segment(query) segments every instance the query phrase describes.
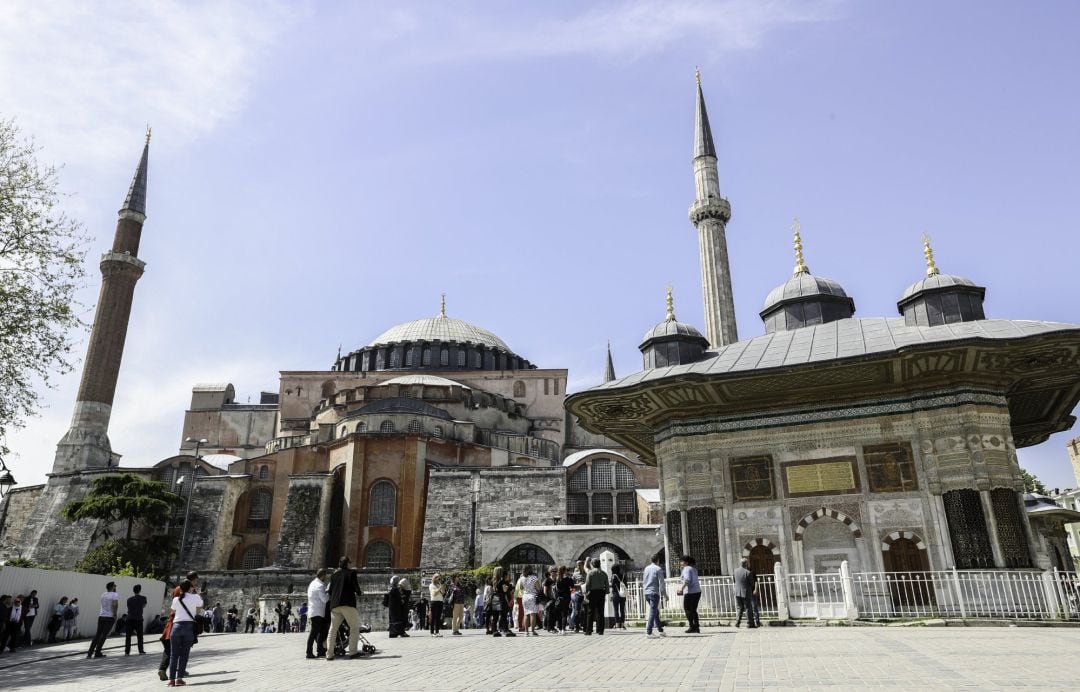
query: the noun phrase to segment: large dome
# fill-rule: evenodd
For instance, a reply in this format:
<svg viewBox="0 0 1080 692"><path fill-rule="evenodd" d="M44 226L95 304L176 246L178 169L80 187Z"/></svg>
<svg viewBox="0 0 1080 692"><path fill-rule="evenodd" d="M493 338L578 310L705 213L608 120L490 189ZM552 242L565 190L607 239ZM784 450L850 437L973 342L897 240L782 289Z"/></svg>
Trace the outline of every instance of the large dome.
<svg viewBox="0 0 1080 692"><path fill-rule="evenodd" d="M443 316L421 319L393 326L378 336L370 343L369 347L407 342L425 342L438 341L476 344L510 353L512 352L505 342L491 332L469 322Z"/></svg>

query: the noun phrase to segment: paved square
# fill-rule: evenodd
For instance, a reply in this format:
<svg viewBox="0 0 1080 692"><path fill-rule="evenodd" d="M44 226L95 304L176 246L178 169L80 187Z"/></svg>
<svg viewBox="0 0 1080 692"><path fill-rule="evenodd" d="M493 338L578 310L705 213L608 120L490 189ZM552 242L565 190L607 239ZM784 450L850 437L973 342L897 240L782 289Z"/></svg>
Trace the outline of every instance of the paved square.
<svg viewBox="0 0 1080 692"><path fill-rule="evenodd" d="M610 632L601 637L577 635L498 639L468 630L464 636L433 639L424 633L391 641L384 632L368 636L379 652L359 660L305 660L303 653L306 634L205 635L193 651L188 685L243 690L351 689L394 690L497 690L618 689L689 690L785 688L824 689L882 687L898 689L1039 687L1045 689L1074 689L1080 686L1080 629L1019 627L878 628L766 627L755 631L705 627L703 635L674 634L665 639L646 639L642 631ZM155 640L145 656L124 657L121 649L112 648L104 660L85 660L85 642L0 656L0 680L4 689L76 689L80 692L165 689L155 673L161 647ZM110 647L123 640L109 639Z"/></svg>

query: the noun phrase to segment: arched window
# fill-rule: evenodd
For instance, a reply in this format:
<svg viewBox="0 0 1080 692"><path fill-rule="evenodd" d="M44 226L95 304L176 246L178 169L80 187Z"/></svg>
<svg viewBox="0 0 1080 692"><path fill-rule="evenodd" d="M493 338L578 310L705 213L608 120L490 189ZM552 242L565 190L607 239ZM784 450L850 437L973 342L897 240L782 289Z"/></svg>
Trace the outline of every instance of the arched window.
<svg viewBox="0 0 1080 692"><path fill-rule="evenodd" d="M500 562L504 564L513 565L553 565L555 562L549 553L542 548L534 544L528 543L524 543L515 547L507 553Z"/></svg>
<svg viewBox="0 0 1080 692"><path fill-rule="evenodd" d="M392 348L390 352L390 368L399 368L401 360L400 354L400 350L397 348Z"/></svg>
<svg viewBox="0 0 1080 692"><path fill-rule="evenodd" d="M415 349L412 347L408 347L405 351L405 363L406 367L410 367L414 366L414 353Z"/></svg>
<svg viewBox="0 0 1080 692"><path fill-rule="evenodd" d="M627 466L621 463L615 463L615 487L618 489L634 489L636 486L636 480L633 471Z"/></svg>
<svg viewBox="0 0 1080 692"><path fill-rule="evenodd" d="M422 351L422 366L430 366L431 364L432 355L430 347L424 347Z"/></svg>
<svg viewBox="0 0 1080 692"><path fill-rule="evenodd" d="M395 432L395 427L393 421L388 420L384 420L380 426L380 432L385 433L391 433Z"/></svg>
<svg viewBox="0 0 1080 692"><path fill-rule="evenodd" d="M415 419L409 422L408 429L408 433L417 433L421 432L421 424L419 420Z"/></svg>
<svg viewBox="0 0 1080 692"><path fill-rule="evenodd" d="M247 548L243 554L241 568L246 570L259 569L265 566L266 560L266 552L264 547L259 545L255 545Z"/></svg>
<svg viewBox="0 0 1080 692"><path fill-rule="evenodd" d="M266 465L260 465L258 472L258 480L269 480L269 467Z"/></svg>
<svg viewBox="0 0 1080 692"><path fill-rule="evenodd" d="M440 354L440 366L449 366L449 349L446 347L442 347Z"/></svg>
<svg viewBox="0 0 1080 692"><path fill-rule="evenodd" d="M526 386L525 382L520 380L514 382L513 389L513 397L518 398L524 398L526 395Z"/></svg>
<svg viewBox="0 0 1080 692"><path fill-rule="evenodd" d="M458 349L457 356L457 367L466 367L466 353L464 349Z"/></svg>
<svg viewBox="0 0 1080 692"><path fill-rule="evenodd" d="M363 566L367 568L384 569L392 566L393 556L393 550L391 545L384 541L374 541L368 545L365 551Z"/></svg>
<svg viewBox="0 0 1080 692"><path fill-rule="evenodd" d="M637 524L637 515L636 481L632 468L615 459L596 458L579 466L568 478L567 509L567 524Z"/></svg>
<svg viewBox="0 0 1080 692"><path fill-rule="evenodd" d="M326 399L332 397L336 391L336 387L333 381L327 381L322 384L321 390L321 394L322 398Z"/></svg>
<svg viewBox="0 0 1080 692"><path fill-rule="evenodd" d="M346 426L342 425L340 429L339 437L343 437L342 438L346 437L348 431Z"/></svg>
<svg viewBox="0 0 1080 692"><path fill-rule="evenodd" d="M157 480L165 485L167 490L171 492L175 492L177 488L174 488L175 476L175 469L170 466L159 471Z"/></svg>
<svg viewBox="0 0 1080 692"><path fill-rule="evenodd" d="M391 482L385 480L374 483L370 492L368 522L368 526L391 526L395 525L396 501L396 489Z"/></svg>
<svg viewBox="0 0 1080 692"><path fill-rule="evenodd" d="M482 367L482 355L479 351L475 351L473 355L474 355L473 362L473 367L478 369Z"/></svg>
<svg viewBox="0 0 1080 692"><path fill-rule="evenodd" d="M361 421L357 424L356 431L357 432L359 433L366 432L366 422Z"/></svg>
<svg viewBox="0 0 1080 692"><path fill-rule="evenodd" d="M260 530L268 528L272 504L272 494L264 490L256 491L251 495L250 502L247 525L247 530Z"/></svg>
<svg viewBox="0 0 1080 692"><path fill-rule="evenodd" d="M435 426L432 432L433 437L438 438L443 438L443 430L441 426Z"/></svg>

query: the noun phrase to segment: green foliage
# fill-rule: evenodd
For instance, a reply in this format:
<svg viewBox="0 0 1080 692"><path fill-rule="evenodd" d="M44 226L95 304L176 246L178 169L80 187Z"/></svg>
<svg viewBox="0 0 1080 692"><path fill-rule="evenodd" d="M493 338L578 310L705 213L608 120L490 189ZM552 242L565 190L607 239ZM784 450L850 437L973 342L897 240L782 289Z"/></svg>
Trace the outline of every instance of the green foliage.
<svg viewBox="0 0 1080 692"><path fill-rule="evenodd" d="M109 540L88 553L75 565L75 571L116 576L130 576L142 578L164 578L168 576L156 567L174 552L174 547L168 537L156 537L146 541L118 540Z"/></svg>
<svg viewBox="0 0 1080 692"><path fill-rule="evenodd" d="M70 502L63 509L62 516L71 522L84 519L101 520L111 523L126 522L126 540L131 541L134 526L137 522L152 527L164 525L172 514L173 508L183 506L183 498L168 491L164 484L146 480L134 474L120 474L99 477L93 481L87 494L81 499Z"/></svg>
<svg viewBox="0 0 1080 692"><path fill-rule="evenodd" d="M1045 494L1047 490L1044 484L1034 475L1023 469L1021 469L1021 474L1023 479L1026 492L1035 492Z"/></svg>
<svg viewBox="0 0 1080 692"><path fill-rule="evenodd" d="M498 563L491 563L471 570L449 571L441 573L444 584L450 584L453 577L457 576L461 585L468 597L474 598L478 590L482 591L485 585L489 583L495 568L498 566Z"/></svg>
<svg viewBox="0 0 1080 692"><path fill-rule="evenodd" d="M79 317L75 298L84 281L87 239L79 223L68 218L60 210L56 171L52 167L40 165L36 159L37 150L33 143L23 139L13 121L0 119L0 441L12 430L22 427L26 418L35 414L40 404L39 383L51 388L55 378L71 371L73 367L73 345L81 340L80 331L85 325Z"/></svg>

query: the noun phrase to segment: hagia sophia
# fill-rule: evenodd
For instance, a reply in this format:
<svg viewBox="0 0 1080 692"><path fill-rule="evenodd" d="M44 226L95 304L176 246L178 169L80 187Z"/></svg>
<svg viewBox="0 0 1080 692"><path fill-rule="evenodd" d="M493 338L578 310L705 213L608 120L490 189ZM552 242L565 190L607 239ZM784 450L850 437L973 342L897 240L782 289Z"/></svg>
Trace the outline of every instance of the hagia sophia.
<svg viewBox="0 0 1080 692"><path fill-rule="evenodd" d="M1080 325L986 317L986 289L973 280L940 272L929 239L924 239L924 267L905 290L897 287L897 317L855 317L856 304L837 281L811 273L797 221L794 226L795 271L766 297L760 313L765 334L740 340L735 318L726 234L733 208L720 189L717 156L699 77L697 85L692 169L696 193L688 214L698 233L705 331L678 319L670 290L664 317L644 334L641 371L617 377L608 352L602 385L568 395L566 369L538 367L492 332L454 316L444 297L436 314L392 326L357 348L332 357L326 370L283 370L277 392L262 393L258 403L240 403L231 383L195 385L176 454L148 467L120 468L167 483L190 501L167 528L182 546L178 564L209 571L312 570L347 556L367 569L464 568L489 563L560 565L610 549L629 570L642 567L654 553L695 555L702 575L730 574L744 556L762 573L780 561L790 572L835 572L846 561L853 572L1005 568L1072 569L1063 525L1080 519L1074 510L1032 513L1015 451L1072 427L1080 391ZM71 566L93 545L92 526L57 528L59 509L102 473L116 473L107 430L135 285L144 268L137 255L145 212L149 139L119 219L114 247L102 260L102 290L71 429L61 442L47 485L13 491L4 500L0 543L19 543L38 562Z"/></svg>

